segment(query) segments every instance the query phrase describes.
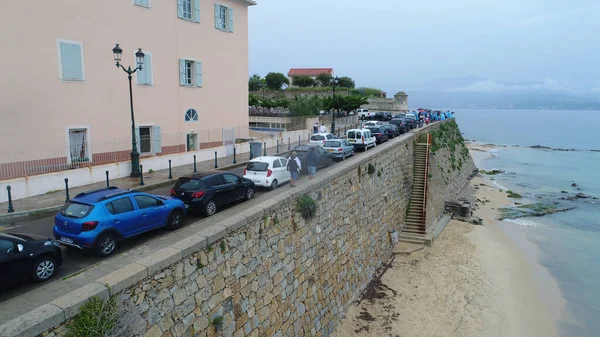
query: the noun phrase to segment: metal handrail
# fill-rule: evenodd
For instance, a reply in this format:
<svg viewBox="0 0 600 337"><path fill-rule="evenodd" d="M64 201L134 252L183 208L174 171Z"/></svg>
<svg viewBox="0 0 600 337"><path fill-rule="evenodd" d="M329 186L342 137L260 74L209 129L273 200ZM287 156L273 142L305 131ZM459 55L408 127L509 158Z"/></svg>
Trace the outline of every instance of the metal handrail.
<svg viewBox="0 0 600 337"><path fill-rule="evenodd" d="M426 214L427 194L428 172L428 158L429 150L431 142L431 134L427 134L427 141L426 146L425 161L424 182L423 201L422 206L423 204L422 213L422 220L423 224L425 224L426 218Z"/></svg>

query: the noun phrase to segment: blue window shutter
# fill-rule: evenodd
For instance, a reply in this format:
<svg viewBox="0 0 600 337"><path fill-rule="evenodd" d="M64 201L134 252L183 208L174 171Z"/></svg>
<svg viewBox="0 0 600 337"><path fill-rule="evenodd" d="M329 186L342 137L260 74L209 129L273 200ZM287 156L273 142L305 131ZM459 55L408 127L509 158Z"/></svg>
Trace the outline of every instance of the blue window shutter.
<svg viewBox="0 0 600 337"><path fill-rule="evenodd" d="M147 60L145 57L144 62L144 63L142 67L142 70L137 70L136 75L136 80L138 85L148 84L147 83L147 74L146 70L148 65L146 62Z"/></svg>
<svg viewBox="0 0 600 337"><path fill-rule="evenodd" d="M77 44L74 44L62 42L60 44L61 59L62 73L62 79L69 80L83 80L83 74L81 54L81 46Z"/></svg>
<svg viewBox="0 0 600 337"><path fill-rule="evenodd" d="M153 147L154 153L162 153L162 144L161 131L161 127L159 126L153 126Z"/></svg>
<svg viewBox="0 0 600 337"><path fill-rule="evenodd" d="M178 18L184 18L183 13L183 0L177 0L177 12Z"/></svg>
<svg viewBox="0 0 600 337"><path fill-rule="evenodd" d="M152 71L152 57L150 54L146 54L145 57L144 62L143 71L145 74L145 84L151 85L153 84Z"/></svg>
<svg viewBox="0 0 600 337"><path fill-rule="evenodd" d="M201 87L202 87L203 83L202 68L202 64L201 62L197 62L195 63L196 77L196 86Z"/></svg>
<svg viewBox="0 0 600 337"><path fill-rule="evenodd" d="M195 0L194 3L194 21L196 22L200 22L200 0Z"/></svg>
<svg viewBox="0 0 600 337"><path fill-rule="evenodd" d="M180 78L180 84L181 86L185 86L186 84L186 71L185 60L181 59L179 61L179 68L180 74L179 72Z"/></svg>
<svg viewBox="0 0 600 337"><path fill-rule="evenodd" d="M233 8L228 8L228 30L229 32L233 32L234 30L234 12Z"/></svg>
<svg viewBox="0 0 600 337"><path fill-rule="evenodd" d="M221 29L220 25L219 24L220 17L219 10L220 5L215 3L214 7L215 13L215 28L217 29Z"/></svg>
<svg viewBox="0 0 600 337"><path fill-rule="evenodd" d="M146 7L150 7L150 0L134 0L134 4Z"/></svg>
<svg viewBox="0 0 600 337"><path fill-rule="evenodd" d="M139 154L140 151L140 134L139 127L137 127L135 128L136 142L136 149Z"/></svg>

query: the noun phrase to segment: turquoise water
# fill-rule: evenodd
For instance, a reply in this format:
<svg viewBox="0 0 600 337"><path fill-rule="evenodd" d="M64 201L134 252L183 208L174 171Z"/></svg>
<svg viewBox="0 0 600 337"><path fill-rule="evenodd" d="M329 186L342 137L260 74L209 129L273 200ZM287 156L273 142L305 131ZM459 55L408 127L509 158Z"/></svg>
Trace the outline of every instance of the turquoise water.
<svg viewBox="0 0 600 337"><path fill-rule="evenodd" d="M578 193L600 198L600 152L588 151L600 148L600 112L593 111L481 110L455 110L456 119L465 138L478 142L510 146L491 149L491 156L479 163L480 169L500 169L507 172L496 177L496 183L504 188L513 190L529 199L544 202L555 202L566 207L577 207L571 211L533 218L526 218L510 221L525 233L527 239L538 246L541 253L538 262L543 265L558 282L562 294L567 302L566 308L569 318L557 323L561 336L578 337L600 336L600 199L579 199L571 201L560 199ZM558 151L527 148L533 145L540 145L552 148L573 149L578 151ZM580 187L571 187L574 182Z"/></svg>

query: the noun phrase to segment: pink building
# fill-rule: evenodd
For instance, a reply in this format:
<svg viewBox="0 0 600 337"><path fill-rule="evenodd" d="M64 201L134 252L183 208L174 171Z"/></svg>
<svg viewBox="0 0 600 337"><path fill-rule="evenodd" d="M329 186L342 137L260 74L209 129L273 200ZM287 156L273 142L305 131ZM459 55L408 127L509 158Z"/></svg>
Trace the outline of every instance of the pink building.
<svg viewBox="0 0 600 337"><path fill-rule="evenodd" d="M112 50L117 42L123 50L122 65L135 67L135 53L140 47L146 55L142 71L133 75L133 97L138 145L142 158L187 151L233 143L235 137L246 137L248 132L248 7L257 3L250 0L106 0L99 2L68 0L44 1L36 0L0 1L0 40L3 46L0 67L0 179L5 179L73 168L128 160L131 149L131 127L129 94L127 74L115 67Z"/></svg>

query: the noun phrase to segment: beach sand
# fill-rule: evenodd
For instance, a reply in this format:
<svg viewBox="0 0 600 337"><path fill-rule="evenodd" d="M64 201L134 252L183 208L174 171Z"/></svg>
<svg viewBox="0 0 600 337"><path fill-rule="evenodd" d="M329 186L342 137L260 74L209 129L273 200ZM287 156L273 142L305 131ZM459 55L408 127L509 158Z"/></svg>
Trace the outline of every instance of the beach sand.
<svg viewBox="0 0 600 337"><path fill-rule="evenodd" d="M489 178L478 175L470 182L476 198L485 202L478 202L479 206L474 215L483 219L484 226L478 226L454 220L450 222L433 246L407 256L397 255L379 281L375 280L362 300L350 307L343 321L333 335L337 337L354 336L441 336L477 337L481 336L548 337L557 336L556 322L564 305L556 283L543 268L535 263L535 257L527 256L501 226L505 223L495 220L498 208L513 205L513 201L493 185Z"/></svg>

